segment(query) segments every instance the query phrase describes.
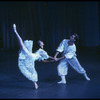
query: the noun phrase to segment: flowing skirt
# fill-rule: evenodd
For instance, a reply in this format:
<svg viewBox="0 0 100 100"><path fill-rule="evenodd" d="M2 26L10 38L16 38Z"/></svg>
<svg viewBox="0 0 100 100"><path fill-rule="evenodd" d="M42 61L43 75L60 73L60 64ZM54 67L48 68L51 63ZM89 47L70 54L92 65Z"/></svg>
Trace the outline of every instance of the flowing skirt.
<svg viewBox="0 0 100 100"><path fill-rule="evenodd" d="M38 75L35 69L35 59L26 55L25 55L21 52L19 53L18 62L18 66L23 75L30 80L34 82L34 81L37 82L38 80Z"/></svg>

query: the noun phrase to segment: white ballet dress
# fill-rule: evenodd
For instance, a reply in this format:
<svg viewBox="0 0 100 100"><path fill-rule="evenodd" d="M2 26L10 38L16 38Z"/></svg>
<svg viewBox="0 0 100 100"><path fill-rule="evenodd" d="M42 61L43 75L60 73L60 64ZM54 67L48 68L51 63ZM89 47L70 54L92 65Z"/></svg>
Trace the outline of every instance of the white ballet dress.
<svg viewBox="0 0 100 100"><path fill-rule="evenodd" d="M23 75L30 80L34 82L37 82L38 80L38 76L37 72L35 68L35 61L39 60L40 61L46 59L50 58L49 57L47 53L47 52L42 49L37 50L35 53L32 53L33 41L31 40L25 40L24 42L25 48L23 49L21 48L19 52L18 61L18 66ZM32 57L28 55L25 51L26 48L30 53L32 56Z"/></svg>

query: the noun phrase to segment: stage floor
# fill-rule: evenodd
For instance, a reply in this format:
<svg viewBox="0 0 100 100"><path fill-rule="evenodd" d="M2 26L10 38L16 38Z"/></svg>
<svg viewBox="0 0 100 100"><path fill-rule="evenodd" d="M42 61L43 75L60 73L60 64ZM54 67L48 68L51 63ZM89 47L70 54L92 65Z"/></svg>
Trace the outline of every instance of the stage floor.
<svg viewBox="0 0 100 100"><path fill-rule="evenodd" d="M89 81L85 80L85 79L82 75L78 73L73 69L69 66L69 69L68 74L66 77L67 82L65 86L65 84L57 84L58 81L60 81L60 78L57 73L57 68L58 62L48 63L36 62L35 65L38 75L39 79L38 83L39 87L37 90L34 88L34 84L23 76L18 67L17 59L18 55L16 51L1 51L0 54L0 99L62 99L81 99L79 98L86 99L94 99L100 98L100 55L98 55L97 50L98 49L92 48L86 48L86 49L79 51L77 57L81 65L83 66L91 80Z"/></svg>

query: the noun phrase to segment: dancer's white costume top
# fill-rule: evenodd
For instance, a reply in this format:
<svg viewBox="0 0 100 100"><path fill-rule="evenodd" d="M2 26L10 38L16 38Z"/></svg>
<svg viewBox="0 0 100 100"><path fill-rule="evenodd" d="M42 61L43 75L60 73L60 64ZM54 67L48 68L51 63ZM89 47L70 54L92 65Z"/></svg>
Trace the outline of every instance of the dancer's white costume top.
<svg viewBox="0 0 100 100"><path fill-rule="evenodd" d="M60 44L56 50L57 51L61 52L64 57L65 55L65 59L61 60L57 68L58 70L58 75L61 75L59 76L63 75L67 75L68 71L68 64L70 64L72 68L76 70L77 72L83 74L81 73L85 73L84 67L83 69L79 62L77 58L76 57L76 48L75 44L74 44L70 46L68 46L68 42L69 40L68 39L64 39Z"/></svg>
<svg viewBox="0 0 100 100"><path fill-rule="evenodd" d="M37 50L35 53L32 53L33 41L31 40L26 40L25 39L24 44L26 48L22 49L22 47L19 52L18 63L19 68L21 72L22 72L25 77L32 81L36 81L37 83L38 79L38 75L36 70L35 69L35 61L37 60L41 61L40 60L48 59L49 57L49 56L46 51L45 51L42 49ZM33 57L31 57L23 50L26 49L27 49Z"/></svg>
<svg viewBox="0 0 100 100"><path fill-rule="evenodd" d="M68 46L68 39L64 39L60 44L58 48L56 50L60 52L63 52L63 54L67 59L71 59L73 56L77 56L76 55L75 51L76 53L76 48L75 44L74 44L70 46Z"/></svg>

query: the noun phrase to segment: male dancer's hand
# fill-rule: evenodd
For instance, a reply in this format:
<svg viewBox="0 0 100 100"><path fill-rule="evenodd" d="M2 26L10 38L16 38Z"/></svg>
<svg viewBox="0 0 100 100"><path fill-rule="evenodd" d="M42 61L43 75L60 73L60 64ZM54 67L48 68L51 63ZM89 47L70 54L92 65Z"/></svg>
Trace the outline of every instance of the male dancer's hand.
<svg viewBox="0 0 100 100"><path fill-rule="evenodd" d="M58 58L56 57L54 57L54 61L58 61Z"/></svg>

